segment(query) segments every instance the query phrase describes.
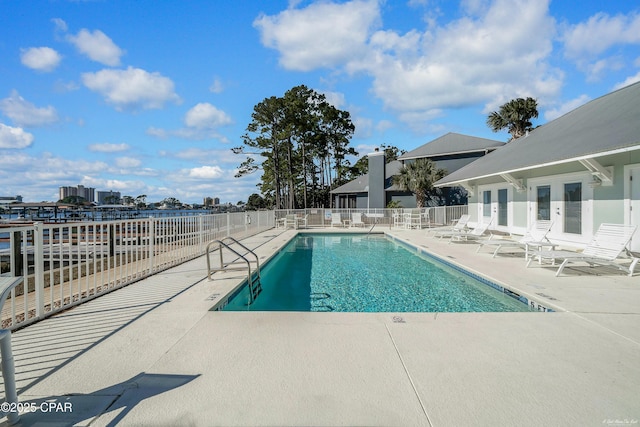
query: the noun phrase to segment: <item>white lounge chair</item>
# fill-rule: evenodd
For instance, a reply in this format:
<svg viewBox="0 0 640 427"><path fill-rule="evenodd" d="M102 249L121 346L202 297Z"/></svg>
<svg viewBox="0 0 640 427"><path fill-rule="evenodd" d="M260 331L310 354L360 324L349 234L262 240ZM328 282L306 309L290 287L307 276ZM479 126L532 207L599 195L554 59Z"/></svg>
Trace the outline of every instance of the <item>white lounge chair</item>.
<svg viewBox="0 0 640 427"><path fill-rule="evenodd" d="M549 246L553 249L555 249L555 245L551 244L547 238L547 236L553 224L553 221L536 221L531 228L527 230L526 234L517 240L500 238L496 239L486 239L478 241L479 245L476 251L477 253L485 246L495 247L492 257L497 255L501 248L508 247L525 249L525 259L528 259L528 250L529 246L541 248L543 246Z"/></svg>
<svg viewBox="0 0 640 427"><path fill-rule="evenodd" d="M433 233L434 237L438 237L442 239L444 237L451 237L452 234L456 234L465 231L467 228L467 224L470 219L470 215L465 214L460 217L452 227L442 227L435 229L429 229L428 232L433 230L434 234Z"/></svg>
<svg viewBox="0 0 640 427"><path fill-rule="evenodd" d="M450 237L449 243L456 241L464 241L477 240L483 237L487 231L490 224L491 224L491 220L487 223L483 223L478 225L470 231L463 231L451 234L451 239Z"/></svg>
<svg viewBox="0 0 640 427"><path fill-rule="evenodd" d="M331 227L337 226L338 227L343 227L343 224L341 219L341 215L340 213L332 212L331 217Z"/></svg>
<svg viewBox="0 0 640 427"><path fill-rule="evenodd" d="M366 225L362 220L362 213L352 213L351 216L351 222L350 226L353 227L365 227Z"/></svg>
<svg viewBox="0 0 640 427"><path fill-rule="evenodd" d="M556 259L564 259L556 273L556 277L560 275L567 264L572 263L581 262L589 264L590 266L603 265L613 266L623 271L627 272L629 276L632 276L639 259L631 255L627 247L637 227L632 225L602 223L590 242L582 252L567 251L561 250L553 250L549 251L543 250L534 251L527 264L527 267L531 264L532 260L537 257L542 261L543 259L550 260L554 263ZM631 263L629 267L616 262L618 258L624 251L631 259Z"/></svg>

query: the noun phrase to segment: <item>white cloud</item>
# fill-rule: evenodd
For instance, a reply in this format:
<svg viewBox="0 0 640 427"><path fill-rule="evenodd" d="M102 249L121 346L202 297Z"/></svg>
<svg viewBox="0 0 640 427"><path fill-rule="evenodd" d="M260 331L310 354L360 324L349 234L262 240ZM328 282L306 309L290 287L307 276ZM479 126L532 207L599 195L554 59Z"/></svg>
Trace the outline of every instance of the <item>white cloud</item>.
<svg viewBox="0 0 640 427"><path fill-rule="evenodd" d="M95 73L82 73L82 81L86 87L104 96L106 101L118 110L158 109L163 107L166 102L179 102L180 98L174 91L174 84L172 80L156 72L151 73L139 68L129 67L125 70L117 70L105 69Z"/></svg>
<svg viewBox="0 0 640 427"><path fill-rule="evenodd" d="M423 119L438 116L441 109L458 108L485 103L487 109L518 96L553 97L560 91L563 73L548 64L556 29L554 18L549 16L548 0L535 1L521 0L463 1L460 17L443 25L432 22L427 29L413 29L403 34L389 30L373 32L380 18L379 3L372 1L354 1L343 3L315 3L303 9L291 9L274 16L260 16L253 25L260 30L263 44L278 50L284 68L304 71L324 67L333 67L351 74L364 73L373 77L372 92L414 129L424 128Z"/></svg>
<svg viewBox="0 0 640 427"><path fill-rule="evenodd" d="M61 80L57 80L54 84L54 89L56 92L63 93L74 91L80 89L80 85L76 82L74 81L70 81L66 82Z"/></svg>
<svg viewBox="0 0 640 427"><path fill-rule="evenodd" d="M94 144L90 144L88 147L89 150L95 152L100 152L109 153L126 151L130 149L130 145L123 143L118 144L110 143L96 143Z"/></svg>
<svg viewBox="0 0 640 427"><path fill-rule="evenodd" d="M4 115L8 117L17 125L23 127L35 127L42 126L54 123L58 121L58 116L55 108L51 106L39 108L22 98L17 91L13 90L8 98L0 99L0 110Z"/></svg>
<svg viewBox="0 0 640 427"><path fill-rule="evenodd" d="M624 60L618 56L613 56L592 62L584 61L580 61L578 65L580 69L581 69L586 73L587 81L590 82L598 81L608 70L619 70L625 67Z"/></svg>
<svg viewBox="0 0 640 427"><path fill-rule="evenodd" d="M410 40L396 39L385 33L386 44L379 41L373 47L378 50L369 63L358 64L374 76L374 92L392 109L402 112L405 117L434 109L465 107L480 102L495 103L518 96L531 96L542 97L556 94L560 87L560 77L544 63L551 52L554 29L553 21L548 15L547 2L533 2L498 0L489 5L478 18L467 16L429 32L423 33L419 39L412 33L407 36ZM520 19L512 19L516 13Z"/></svg>
<svg viewBox="0 0 640 427"><path fill-rule="evenodd" d="M31 145L34 139L33 135L20 128L11 127L0 123L0 148L7 149L20 149L28 147Z"/></svg>
<svg viewBox="0 0 640 427"><path fill-rule="evenodd" d="M640 45L640 13L631 13L627 15L620 14L613 16L601 12L592 16L585 22L566 27L561 38L564 43L565 57L576 62L577 68L586 73L588 81L598 81L607 70L619 70L628 66L624 58L617 53L606 55L613 47L622 48L627 45Z"/></svg>
<svg viewBox="0 0 640 427"><path fill-rule="evenodd" d="M47 47L32 47L34 48L23 49L21 52L21 60L22 64L32 69L44 72L49 72L54 70L59 64L62 58L60 54L54 49Z"/></svg>
<svg viewBox="0 0 640 427"><path fill-rule="evenodd" d="M571 100L554 109L549 109L545 111L544 116L546 121L550 121L555 119L575 109L591 100L591 98L587 95L584 94L579 97Z"/></svg>
<svg viewBox="0 0 640 427"><path fill-rule="evenodd" d="M372 137L372 131L374 126L373 124L373 120L369 118L359 117L354 117L352 121L355 127L355 131L354 138L361 139L366 139Z"/></svg>
<svg viewBox="0 0 640 427"><path fill-rule="evenodd" d="M153 136L160 139L165 139L169 137L169 133L167 130L160 128L153 127L149 127L146 131L145 133L151 136Z"/></svg>
<svg viewBox="0 0 640 427"><path fill-rule="evenodd" d="M602 12L590 17L587 21L569 27L564 33L562 37L565 44L565 51L567 56L571 58L579 58L585 55L592 56L600 54L615 45L620 44L640 44L640 14L636 13L632 13L628 15L621 15L611 16Z"/></svg>
<svg viewBox="0 0 640 427"><path fill-rule="evenodd" d="M209 88L210 92L218 94L218 93L222 93L224 89L224 87L222 83L219 78L215 77L213 82Z"/></svg>
<svg viewBox="0 0 640 427"><path fill-rule="evenodd" d="M388 120L382 120L377 123L375 127L377 131L382 133L386 131L387 130L394 128L395 126L393 122Z"/></svg>
<svg viewBox="0 0 640 427"><path fill-rule="evenodd" d="M638 74L629 77L622 82L619 83L615 85L614 90L620 89L627 86L640 81L640 72L636 73Z"/></svg>
<svg viewBox="0 0 640 427"><path fill-rule="evenodd" d="M46 167L32 168L26 172L26 176L31 180L44 179L55 181L54 177L73 177L77 179L84 175L94 176L108 170L107 163L100 161L93 161L82 159L67 159L50 154L43 154L41 159L34 160L32 164L39 164L46 165Z"/></svg>
<svg viewBox="0 0 640 427"><path fill-rule="evenodd" d="M209 161L211 159L215 159L217 163L238 165L244 158L240 155L235 154L229 149L201 149L203 148L190 147L190 148L176 152L170 152L162 151L159 153L163 156L180 159L200 162L201 163Z"/></svg>
<svg viewBox="0 0 640 427"><path fill-rule="evenodd" d="M131 157L121 157L116 159L116 166L127 169L130 168L136 168L140 166L142 162L139 159Z"/></svg>
<svg viewBox="0 0 640 427"><path fill-rule="evenodd" d="M86 29L81 29L76 36L71 35L67 35L67 40L74 44L81 53L87 56L92 60L110 66L116 66L120 65L120 57L125 53L109 37L99 30L90 31Z"/></svg>
<svg viewBox="0 0 640 427"><path fill-rule="evenodd" d="M91 176L86 176L80 181L83 185L100 189L106 189L121 192L122 195L129 195L133 197L142 194L150 195L154 192L153 187L142 181L136 180L128 180L114 179L98 178Z"/></svg>
<svg viewBox="0 0 640 427"><path fill-rule="evenodd" d="M317 90L315 91L324 95L328 103L339 109L343 108L345 104L345 94L338 92Z"/></svg>
<svg viewBox="0 0 640 427"><path fill-rule="evenodd" d="M184 121L187 126L198 129L210 129L231 124L232 122L231 118L223 111L208 103L199 103L193 107L186 113Z"/></svg>
<svg viewBox="0 0 640 427"><path fill-rule="evenodd" d="M209 103L199 103L186 112L184 119L185 127L175 130L169 130L153 127L148 128L146 133L161 139L165 139L171 136L187 139L196 140L200 140L210 138L217 139L227 144L228 140L225 136L218 133L217 128L232 124L232 119L228 114Z"/></svg>
<svg viewBox="0 0 640 427"><path fill-rule="evenodd" d="M59 18L53 18L51 21L53 22L55 27L55 31L60 32L65 32L69 29L65 21Z"/></svg>
<svg viewBox="0 0 640 427"><path fill-rule="evenodd" d="M288 69L306 71L321 67L332 67L341 65L362 50L370 33L380 22L380 13L377 1L355 0L339 4L327 2L314 3L302 9L290 8L274 16L261 15L253 24L260 32L263 45L279 50L281 65Z"/></svg>
<svg viewBox="0 0 640 427"><path fill-rule="evenodd" d="M188 175L190 178L201 179L213 179L222 177L224 173L220 167L216 166L200 166L202 167L193 168L188 171Z"/></svg>

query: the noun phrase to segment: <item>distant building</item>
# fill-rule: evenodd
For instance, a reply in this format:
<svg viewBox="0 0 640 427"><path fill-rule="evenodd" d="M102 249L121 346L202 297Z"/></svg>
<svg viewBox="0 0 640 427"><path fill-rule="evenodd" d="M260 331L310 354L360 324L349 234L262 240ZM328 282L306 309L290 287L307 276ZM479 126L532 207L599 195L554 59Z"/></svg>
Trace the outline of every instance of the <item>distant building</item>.
<svg viewBox="0 0 640 427"><path fill-rule="evenodd" d="M220 205L220 200L217 196L215 199L214 197L214 205Z"/></svg>
<svg viewBox="0 0 640 427"><path fill-rule="evenodd" d="M75 196L82 197L85 201L90 202L95 202L95 188L87 187L82 186L84 185L79 185L76 187L72 187L68 186L64 187L59 187L59 199L63 199L70 196Z"/></svg>
<svg viewBox="0 0 640 427"><path fill-rule="evenodd" d="M0 196L0 207L4 207L7 205L14 203L22 203L23 199L21 195L16 195L15 197L9 196Z"/></svg>
<svg viewBox="0 0 640 427"><path fill-rule="evenodd" d="M97 191L96 193L97 199L97 203L101 205L110 204L119 204L121 201L121 193L112 191Z"/></svg>
<svg viewBox="0 0 640 427"><path fill-rule="evenodd" d="M205 208L211 207L214 205L214 201L213 198L209 197L205 197L203 200L203 204Z"/></svg>

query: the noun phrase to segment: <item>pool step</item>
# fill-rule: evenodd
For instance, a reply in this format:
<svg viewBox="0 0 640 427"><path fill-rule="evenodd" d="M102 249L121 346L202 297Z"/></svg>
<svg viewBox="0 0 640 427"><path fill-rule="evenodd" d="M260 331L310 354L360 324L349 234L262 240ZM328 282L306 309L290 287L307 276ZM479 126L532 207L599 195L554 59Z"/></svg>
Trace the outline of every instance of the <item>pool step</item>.
<svg viewBox="0 0 640 427"><path fill-rule="evenodd" d="M261 292L262 292L262 288L259 275L255 278L255 279L249 282L249 288L251 296L251 299L249 304L253 303Z"/></svg>

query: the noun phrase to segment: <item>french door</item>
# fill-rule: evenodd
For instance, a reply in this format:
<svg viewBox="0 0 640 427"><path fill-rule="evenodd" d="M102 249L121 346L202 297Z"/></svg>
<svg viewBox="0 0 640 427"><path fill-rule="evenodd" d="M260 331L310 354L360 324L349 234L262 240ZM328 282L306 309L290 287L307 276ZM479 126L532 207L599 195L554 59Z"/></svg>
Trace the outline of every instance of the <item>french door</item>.
<svg viewBox="0 0 640 427"><path fill-rule="evenodd" d="M529 225L537 221L553 221L553 225L549 234L549 238L574 243L587 243L592 236L593 232L592 204L593 190L589 185L591 178L589 174L572 174L566 175L528 180L529 196Z"/></svg>

